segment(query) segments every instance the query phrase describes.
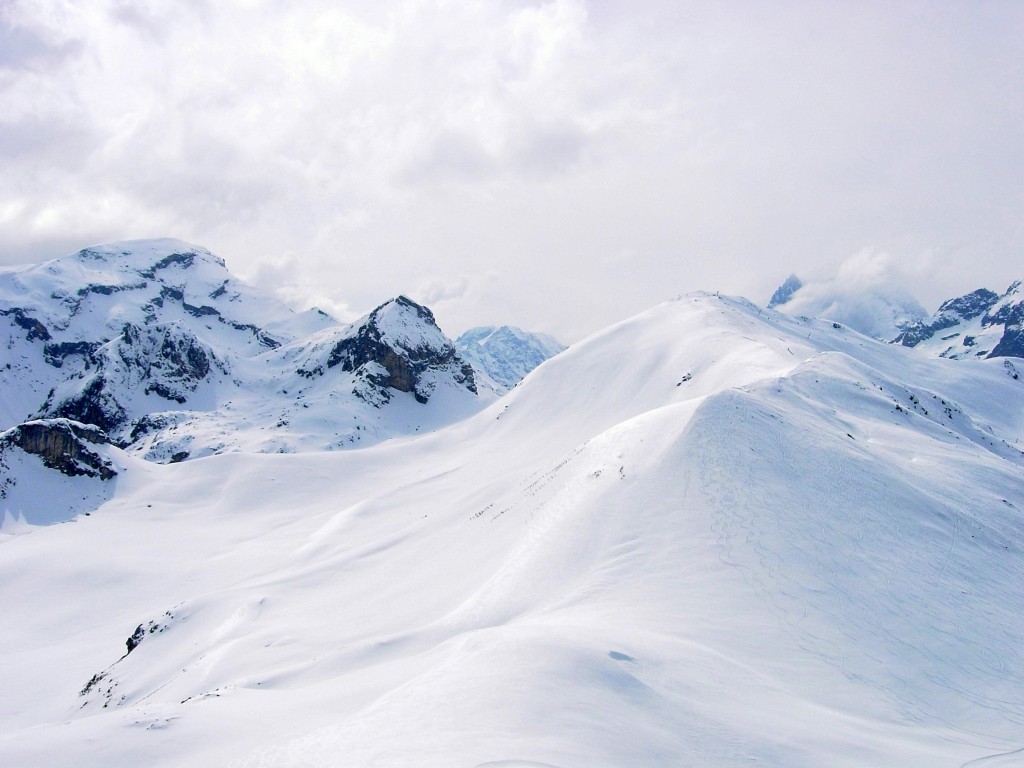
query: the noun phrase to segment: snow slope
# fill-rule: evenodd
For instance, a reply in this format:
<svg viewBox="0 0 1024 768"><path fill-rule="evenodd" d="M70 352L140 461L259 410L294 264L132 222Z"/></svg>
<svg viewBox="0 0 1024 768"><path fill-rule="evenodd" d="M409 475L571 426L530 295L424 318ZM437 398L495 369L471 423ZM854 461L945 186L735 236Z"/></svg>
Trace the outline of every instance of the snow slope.
<svg viewBox="0 0 1024 768"><path fill-rule="evenodd" d="M159 466L123 453L115 496L90 516L45 529L10 524L0 542L0 762L6 765L467 766L924 766L1011 765L1024 745L1024 484L1024 386L1012 361L948 361L881 344L830 322L795 320L736 299L698 293L660 306L583 341L534 370L514 391L474 417L428 435L402 437L354 451L289 455L226 454Z"/></svg>

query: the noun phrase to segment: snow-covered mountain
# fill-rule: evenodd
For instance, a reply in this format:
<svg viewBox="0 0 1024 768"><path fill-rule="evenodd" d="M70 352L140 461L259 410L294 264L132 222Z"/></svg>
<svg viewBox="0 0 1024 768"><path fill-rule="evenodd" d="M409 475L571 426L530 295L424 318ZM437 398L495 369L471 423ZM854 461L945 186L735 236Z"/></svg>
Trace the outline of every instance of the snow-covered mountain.
<svg viewBox="0 0 1024 768"><path fill-rule="evenodd" d="M542 365L504 398L448 428L345 451L283 455L234 452L177 464L154 464L107 445L120 470L111 499L72 523L36 529L12 520L0 542L0 763L5 765L486 766L762 765L783 767L1012 765L1021 753L1024 706L1024 384L1016 359L950 361L875 341L830 321L795 319L736 299L698 293L664 304L582 341ZM336 346L326 336L314 355L281 347L272 353L327 364Z"/></svg>
<svg viewBox="0 0 1024 768"><path fill-rule="evenodd" d="M920 348L940 356L954 359L988 357L1024 357L1024 292L1021 287L1021 281L1016 281L1001 295L987 289L981 289L944 302L932 317L907 326L894 342L907 346Z"/></svg>
<svg viewBox="0 0 1024 768"><path fill-rule="evenodd" d="M811 286L808 290L796 275L791 275L774 293L768 305L793 316L812 316L834 320L877 339L917 348L935 355L954 359L994 357L1024 357L1024 295L1020 281L1014 282L1002 295L982 288L944 302L932 316L927 316L917 301L904 290L885 289L839 291L832 283L825 287Z"/></svg>
<svg viewBox="0 0 1024 768"><path fill-rule="evenodd" d="M564 350L565 346L549 335L529 332L510 326L487 326L473 328L460 335L454 342L459 352L473 367L477 373L478 385L500 394L509 390L540 364Z"/></svg>
<svg viewBox="0 0 1024 768"><path fill-rule="evenodd" d="M156 461L176 461L235 450L270 452L344 447L440 426L479 410L491 398L478 396L472 369L438 328L429 310L400 295L351 325L341 325L322 312L295 313L273 298L232 278L223 261L205 249L174 240L124 242L95 247L38 266L0 270L0 342L5 348L0 378L4 391L0 429L10 429L29 419L63 419L100 428L108 440L131 453Z"/></svg>

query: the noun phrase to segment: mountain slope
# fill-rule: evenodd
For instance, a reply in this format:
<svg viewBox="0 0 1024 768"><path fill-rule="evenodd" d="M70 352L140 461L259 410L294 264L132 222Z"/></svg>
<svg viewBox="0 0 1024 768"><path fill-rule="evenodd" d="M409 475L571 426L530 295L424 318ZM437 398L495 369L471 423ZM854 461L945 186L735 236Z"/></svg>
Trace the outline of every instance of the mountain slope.
<svg viewBox="0 0 1024 768"><path fill-rule="evenodd" d="M1005 361L946 361L876 342L830 322L793 320L740 301L701 293L662 305L581 342L539 368L509 395L474 417L429 435L401 438L356 451L294 455L225 454L176 465L154 465L126 456L115 497L88 519L11 536L0 544L0 610L4 611L0 760L60 765L64 754L81 764L394 765L834 765L959 766L1019 749L1024 707L1022 594L1024 384Z"/></svg>

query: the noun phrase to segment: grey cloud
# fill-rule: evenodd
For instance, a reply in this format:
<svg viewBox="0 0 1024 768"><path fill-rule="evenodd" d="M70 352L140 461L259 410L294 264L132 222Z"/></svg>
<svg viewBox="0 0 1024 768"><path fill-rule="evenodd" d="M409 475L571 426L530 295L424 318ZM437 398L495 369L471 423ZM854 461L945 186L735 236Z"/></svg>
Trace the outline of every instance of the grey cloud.
<svg viewBox="0 0 1024 768"><path fill-rule="evenodd" d="M61 64L67 60L80 54L84 48L79 40L69 40L56 44L49 42L36 32L26 27L8 24L0 20L0 70L14 70L46 68Z"/></svg>
<svg viewBox="0 0 1024 768"><path fill-rule="evenodd" d="M0 156L8 163L7 168L8 173L28 156L36 162L43 158L50 167L56 166L71 171L81 168L85 160L98 144L99 140L92 126L68 120L48 120L38 115L29 115L12 121L0 121Z"/></svg>
<svg viewBox="0 0 1024 768"><path fill-rule="evenodd" d="M183 15L190 15L204 22L210 20L212 13L211 4L206 0L180 0L160 6L123 0L113 4L109 10L110 19L143 34L153 42L162 44L167 41L174 26L182 23Z"/></svg>
<svg viewBox="0 0 1024 768"><path fill-rule="evenodd" d="M895 338L899 331L900 325L909 321L922 319L928 314L910 289L929 269L928 261L906 263L880 252L863 251L845 260L835 275L806 282L781 309L789 314L827 318L845 324L866 335L888 340Z"/></svg>
<svg viewBox="0 0 1024 768"><path fill-rule="evenodd" d="M488 152L477 138L465 131L445 130L435 137L422 155L416 158L400 172L399 179L417 185L452 182L465 183L478 183L501 176L547 177L570 172L580 163L591 141L585 132L569 124L552 124L540 126L528 124L509 131L501 137L501 147L496 151Z"/></svg>
<svg viewBox="0 0 1024 768"><path fill-rule="evenodd" d="M465 182L477 182L493 176L497 169L495 159L488 154L473 136L465 132L450 130L445 130L435 136L425 151L406 166L399 174L400 179L416 184L442 183L450 181Z"/></svg>
<svg viewBox="0 0 1024 768"><path fill-rule="evenodd" d="M569 124L532 128L519 137L513 150L511 162L514 167L530 175L537 176L547 176L569 172L580 163L589 144L589 138L585 132Z"/></svg>

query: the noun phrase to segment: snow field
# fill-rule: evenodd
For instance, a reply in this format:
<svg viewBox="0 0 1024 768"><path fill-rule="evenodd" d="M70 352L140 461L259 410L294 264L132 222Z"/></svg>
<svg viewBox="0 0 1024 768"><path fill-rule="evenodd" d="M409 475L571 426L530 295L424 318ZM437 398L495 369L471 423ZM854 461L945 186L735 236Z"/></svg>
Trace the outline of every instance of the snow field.
<svg viewBox="0 0 1024 768"><path fill-rule="evenodd" d="M0 762L47 765L147 764L507 766L735 765L818 766L1011 764L1024 717L1021 514L1022 387L996 365L933 361L821 323L794 321L735 300L700 294L671 302L597 335L540 366L514 391L474 417L429 435L400 438L356 451L283 455L230 454L161 467L126 457L115 495L91 516L0 540L0 605L7 619L1 638ZM128 636L151 621L155 629L121 661ZM931 393L956 406L951 417L928 405ZM78 693L94 674L109 674L85 697Z"/></svg>

